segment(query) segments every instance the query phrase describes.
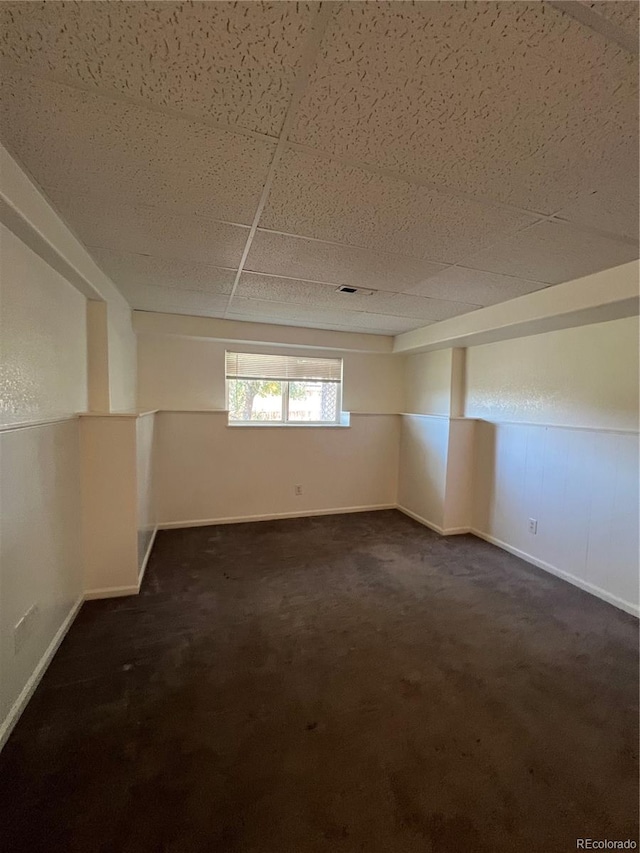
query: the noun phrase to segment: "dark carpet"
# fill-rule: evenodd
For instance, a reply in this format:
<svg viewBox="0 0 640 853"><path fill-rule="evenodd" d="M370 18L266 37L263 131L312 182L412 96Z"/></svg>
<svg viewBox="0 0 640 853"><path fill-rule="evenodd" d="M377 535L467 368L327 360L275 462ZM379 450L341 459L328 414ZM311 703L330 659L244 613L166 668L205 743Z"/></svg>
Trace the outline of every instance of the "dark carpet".
<svg viewBox="0 0 640 853"><path fill-rule="evenodd" d="M576 850L576 838L638 840L638 635L636 619L472 536L442 538L393 510L362 514L167 531L158 536L140 596L85 604L0 758L0 846L3 851L127 853L323 853L344 851L422 853Z"/></svg>

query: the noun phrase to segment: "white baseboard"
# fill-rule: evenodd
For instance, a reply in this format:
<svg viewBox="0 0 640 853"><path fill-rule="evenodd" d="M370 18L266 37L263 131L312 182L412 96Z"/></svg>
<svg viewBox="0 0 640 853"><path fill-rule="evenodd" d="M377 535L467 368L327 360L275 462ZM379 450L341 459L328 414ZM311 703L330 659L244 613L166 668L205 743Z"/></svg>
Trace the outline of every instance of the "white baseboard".
<svg viewBox="0 0 640 853"><path fill-rule="evenodd" d="M84 595L84 600L91 600L137 595L139 591L139 584L134 585L96 589L86 591Z"/></svg>
<svg viewBox="0 0 640 853"><path fill-rule="evenodd" d="M537 558L499 539L472 527L469 532L478 537L524 560L529 563L554 575L592 594L610 604L636 617L640 617L640 607L620 598L605 590L551 564Z"/></svg>
<svg viewBox="0 0 640 853"><path fill-rule="evenodd" d="M405 507L399 504L395 506L397 510L441 535L444 535L444 528L430 521Z"/></svg>
<svg viewBox="0 0 640 853"><path fill-rule="evenodd" d="M144 576L149 558L151 554L158 530L158 525L155 525L144 556L142 564L139 571L138 580L138 591L140 589Z"/></svg>
<svg viewBox="0 0 640 853"><path fill-rule="evenodd" d="M0 750L2 749L36 689L46 670L58 648L72 624L84 600L84 596L80 596L73 605L51 641L7 716L0 724Z"/></svg>
<svg viewBox="0 0 640 853"><path fill-rule="evenodd" d="M397 508L395 503L376 505L356 506L315 510L307 510L295 512L227 517L204 519L195 519L172 522L163 522L158 524L158 529L170 529L196 527L200 526L221 525L294 518L313 517L337 514L343 514L393 509Z"/></svg>
<svg viewBox="0 0 640 853"><path fill-rule="evenodd" d="M397 510L417 521L437 533L444 536L457 535L465 534L470 532L470 528L466 527L444 528L434 523L403 506L399 504L395 506Z"/></svg>

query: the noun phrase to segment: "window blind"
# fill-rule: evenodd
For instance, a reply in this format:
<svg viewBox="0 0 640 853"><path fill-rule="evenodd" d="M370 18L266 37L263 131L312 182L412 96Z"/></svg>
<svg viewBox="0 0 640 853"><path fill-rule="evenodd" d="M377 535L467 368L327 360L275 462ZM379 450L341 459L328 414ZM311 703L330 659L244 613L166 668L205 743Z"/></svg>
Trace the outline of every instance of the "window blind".
<svg viewBox="0 0 640 853"><path fill-rule="evenodd" d="M342 374L342 359L316 358L248 353L226 352L226 379L265 379L283 381L297 381L312 380L328 382L340 382Z"/></svg>

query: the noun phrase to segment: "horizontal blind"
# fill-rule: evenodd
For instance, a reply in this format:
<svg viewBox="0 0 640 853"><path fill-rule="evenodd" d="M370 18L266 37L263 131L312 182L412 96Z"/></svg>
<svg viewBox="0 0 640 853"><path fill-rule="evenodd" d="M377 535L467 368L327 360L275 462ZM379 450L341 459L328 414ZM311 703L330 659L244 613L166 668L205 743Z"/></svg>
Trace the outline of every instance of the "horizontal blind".
<svg viewBox="0 0 640 853"><path fill-rule="evenodd" d="M340 382L342 373L342 358L311 358L294 356L271 355L248 353L226 352L226 378L231 379L264 379L284 381L291 381L312 380L330 382Z"/></svg>

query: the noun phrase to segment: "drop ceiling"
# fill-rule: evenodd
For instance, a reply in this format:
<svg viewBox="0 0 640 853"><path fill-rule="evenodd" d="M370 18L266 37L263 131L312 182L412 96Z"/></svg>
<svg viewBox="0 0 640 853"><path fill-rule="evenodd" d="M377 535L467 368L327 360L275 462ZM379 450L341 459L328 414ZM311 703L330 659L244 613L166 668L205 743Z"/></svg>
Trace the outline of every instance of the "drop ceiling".
<svg viewBox="0 0 640 853"><path fill-rule="evenodd" d="M401 333L638 258L638 4L634 2L384 2L276 3L1 2L0 136L135 309L387 334ZM366 290L351 296L336 292L340 284Z"/></svg>

